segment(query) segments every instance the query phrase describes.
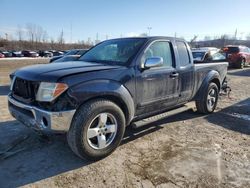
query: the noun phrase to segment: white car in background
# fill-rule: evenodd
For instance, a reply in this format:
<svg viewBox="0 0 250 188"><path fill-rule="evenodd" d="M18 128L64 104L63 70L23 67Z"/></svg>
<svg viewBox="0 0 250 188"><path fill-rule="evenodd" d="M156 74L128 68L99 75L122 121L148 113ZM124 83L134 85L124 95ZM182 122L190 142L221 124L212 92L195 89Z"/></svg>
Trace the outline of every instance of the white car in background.
<svg viewBox="0 0 250 188"><path fill-rule="evenodd" d="M214 62L222 62L226 61L226 58L224 54L219 52L220 50L218 48L212 47L203 47L201 48L193 48L192 51L193 59L195 63L199 63Z"/></svg>

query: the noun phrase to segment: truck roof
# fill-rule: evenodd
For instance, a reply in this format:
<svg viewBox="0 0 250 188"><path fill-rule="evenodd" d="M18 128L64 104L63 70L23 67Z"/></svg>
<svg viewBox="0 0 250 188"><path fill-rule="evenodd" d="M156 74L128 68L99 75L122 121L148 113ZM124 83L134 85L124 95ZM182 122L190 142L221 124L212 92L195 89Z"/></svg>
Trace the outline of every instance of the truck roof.
<svg viewBox="0 0 250 188"><path fill-rule="evenodd" d="M113 38L116 39L135 39L140 38L150 40L164 39L169 40L176 40L185 41L185 39L173 37L161 36L143 36L141 37L129 37L117 38ZM113 39L109 39L112 40L113 40Z"/></svg>

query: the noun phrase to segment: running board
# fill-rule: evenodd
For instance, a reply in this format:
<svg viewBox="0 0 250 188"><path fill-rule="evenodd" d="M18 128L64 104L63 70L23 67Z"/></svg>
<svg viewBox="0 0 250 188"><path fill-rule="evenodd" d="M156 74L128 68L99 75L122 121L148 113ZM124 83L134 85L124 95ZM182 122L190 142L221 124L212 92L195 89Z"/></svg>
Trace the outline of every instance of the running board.
<svg viewBox="0 0 250 188"><path fill-rule="evenodd" d="M186 103L185 105L175 109L168 111L164 113L147 118L142 120L138 121L132 123L132 127L135 128L135 129L151 123L165 118L170 116L178 114L192 109L194 111L196 111L196 107L195 102L188 102L190 103Z"/></svg>

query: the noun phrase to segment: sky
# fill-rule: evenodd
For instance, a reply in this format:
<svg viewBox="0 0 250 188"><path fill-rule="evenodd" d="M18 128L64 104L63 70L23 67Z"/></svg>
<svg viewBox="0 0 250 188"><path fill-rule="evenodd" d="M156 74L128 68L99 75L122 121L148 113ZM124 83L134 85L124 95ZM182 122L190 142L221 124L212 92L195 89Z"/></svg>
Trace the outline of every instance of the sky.
<svg viewBox="0 0 250 188"><path fill-rule="evenodd" d="M74 0L0 0L0 37L5 37L6 32L10 38L15 39L17 27L21 27L25 31L26 25L30 23L38 25L47 31L49 40L51 38L57 39L62 30L66 42L86 41L90 38L92 40L104 40L107 38L114 38L140 35L142 33L150 33L151 36L172 36L183 37L189 41L194 35L198 35L198 39L201 40L208 35L212 37L224 34L234 35L237 28L237 38L250 34L250 0L168 0Z"/></svg>

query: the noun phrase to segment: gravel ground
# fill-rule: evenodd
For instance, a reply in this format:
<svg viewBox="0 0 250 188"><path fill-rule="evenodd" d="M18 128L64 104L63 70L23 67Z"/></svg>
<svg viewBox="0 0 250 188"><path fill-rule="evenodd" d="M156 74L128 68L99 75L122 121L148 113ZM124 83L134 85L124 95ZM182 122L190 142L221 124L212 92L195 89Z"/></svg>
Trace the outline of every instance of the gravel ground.
<svg viewBox="0 0 250 188"><path fill-rule="evenodd" d="M24 66L26 66L36 64L48 63L49 62L49 58L0 58L0 86L5 85L9 83L9 74L16 69L20 68Z"/></svg>
<svg viewBox="0 0 250 188"><path fill-rule="evenodd" d="M121 145L113 154L98 162L92 162L81 160L71 152L67 144L65 135L50 135L48 139L42 138L13 119L9 114L7 108L8 79L7 75L17 67L20 67L28 63L14 62L5 63L0 62L0 74L1 78L0 87L0 151L4 149L15 140L26 135L30 136L26 140L16 146L13 150L24 149L18 153L5 159L0 157L0 188L21 186L28 187L167 187L171 188L180 187L193 187L197 188L216 187L250 187L250 67L243 70L229 70L228 77L232 91L230 97L221 96L216 112L210 115L201 115L191 111L179 114L137 129L127 128L126 134Z"/></svg>

